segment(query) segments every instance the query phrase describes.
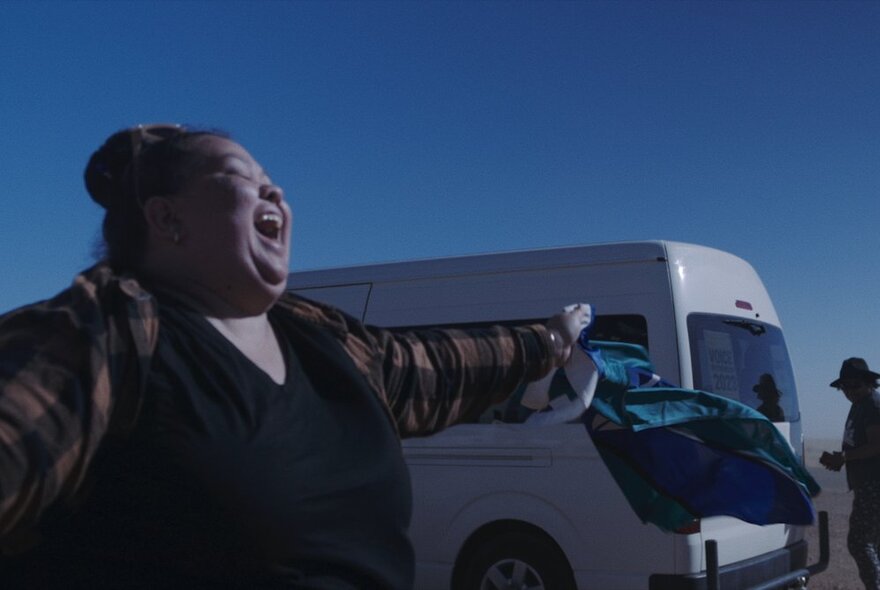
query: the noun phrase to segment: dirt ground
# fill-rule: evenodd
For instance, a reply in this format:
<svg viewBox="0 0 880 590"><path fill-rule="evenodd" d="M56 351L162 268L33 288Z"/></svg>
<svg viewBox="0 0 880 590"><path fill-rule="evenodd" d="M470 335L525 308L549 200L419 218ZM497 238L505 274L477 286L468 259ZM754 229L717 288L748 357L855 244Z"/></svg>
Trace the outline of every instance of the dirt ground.
<svg viewBox="0 0 880 590"><path fill-rule="evenodd" d="M830 551L830 562L827 570L813 577L808 584L809 590L860 590L864 587L858 577L855 564L846 549L846 537L852 497L847 489L844 472L836 473L827 471L818 464L818 458L822 450L834 450L839 443L837 441L807 441L806 450L806 465L822 488L822 492L815 500L817 511L827 511L829 515ZM808 534L809 548L809 564L818 560L818 527L812 527Z"/></svg>

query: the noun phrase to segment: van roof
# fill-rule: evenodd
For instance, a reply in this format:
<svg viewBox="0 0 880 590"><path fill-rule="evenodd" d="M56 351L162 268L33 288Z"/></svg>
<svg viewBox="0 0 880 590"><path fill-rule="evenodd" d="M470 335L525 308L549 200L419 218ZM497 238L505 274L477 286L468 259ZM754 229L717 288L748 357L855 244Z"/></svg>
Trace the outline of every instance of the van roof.
<svg viewBox="0 0 880 590"><path fill-rule="evenodd" d="M655 261L666 261L669 250L683 247L719 252L709 247L659 240L610 243L536 249L424 259L291 272L288 279L288 289L299 289L318 286L428 278L497 272L521 271L598 264Z"/></svg>

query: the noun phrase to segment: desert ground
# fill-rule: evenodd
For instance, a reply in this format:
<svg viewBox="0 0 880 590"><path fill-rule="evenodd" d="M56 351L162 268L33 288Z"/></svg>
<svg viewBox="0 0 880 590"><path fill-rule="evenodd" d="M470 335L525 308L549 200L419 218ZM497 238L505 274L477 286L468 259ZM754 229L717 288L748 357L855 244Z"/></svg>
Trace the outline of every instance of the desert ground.
<svg viewBox="0 0 880 590"><path fill-rule="evenodd" d="M839 441L808 440L805 446L807 467L822 488L822 492L815 500L816 510L827 511L829 515L830 553L830 562L827 569L810 580L808 586L809 590L859 590L864 588L858 577L855 564L846 549L846 537L852 497L847 489L844 472L836 473L828 471L819 465L818 458L823 450L836 450L839 446ZM812 527L809 532L808 539L810 545L809 564L818 560L818 527Z"/></svg>

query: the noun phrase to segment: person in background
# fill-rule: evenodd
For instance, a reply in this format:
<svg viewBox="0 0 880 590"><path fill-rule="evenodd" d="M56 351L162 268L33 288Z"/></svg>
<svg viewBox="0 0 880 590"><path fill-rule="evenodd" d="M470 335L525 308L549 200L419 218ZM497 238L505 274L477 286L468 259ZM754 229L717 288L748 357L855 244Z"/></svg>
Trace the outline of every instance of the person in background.
<svg viewBox="0 0 880 590"><path fill-rule="evenodd" d="M13 311L0 318L0 538L3 552L0 574L3 588L239 588L406 589L413 587L414 555L406 534L411 510L410 484L399 438L429 434L481 413L486 407L564 363L586 320L586 308L575 308L540 324L472 330L431 330L395 333L363 324L336 309L286 293L292 214L281 190L244 148L221 133L153 124L116 132L91 156L84 174L88 192L104 209L105 257L54 298Z"/></svg>
<svg viewBox="0 0 880 590"><path fill-rule="evenodd" d="M851 405L845 425L841 452L824 452L820 458L821 464L831 471L838 471L845 466L848 486L854 494L847 541L848 549L857 564L859 575L867 589L880 590L880 485L880 394L877 389L879 374L870 370L864 358L851 357L843 362L839 375L830 385L842 391Z"/></svg>
<svg viewBox="0 0 880 590"><path fill-rule="evenodd" d="M778 404L782 393L776 386L775 381L772 375L768 373L764 373L759 378L759 383L752 387L761 403L756 409L773 422L785 422L783 408Z"/></svg>

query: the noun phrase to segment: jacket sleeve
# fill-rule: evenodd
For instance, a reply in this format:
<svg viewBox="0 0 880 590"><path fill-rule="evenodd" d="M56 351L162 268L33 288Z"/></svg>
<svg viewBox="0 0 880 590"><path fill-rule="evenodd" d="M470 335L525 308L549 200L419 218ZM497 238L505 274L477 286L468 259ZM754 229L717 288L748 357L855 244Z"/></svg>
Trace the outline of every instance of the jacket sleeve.
<svg viewBox="0 0 880 590"><path fill-rule="evenodd" d="M35 522L43 511L55 501L70 498L83 478L90 461L108 426L111 409L111 383L119 378L124 365L120 360L129 356L118 344L120 328L129 331L129 320L123 313L122 326L106 313L109 291L94 281L103 272L99 269L90 275L79 275L73 285L52 299L13 311L0 318L0 539L5 543Z"/></svg>
<svg viewBox="0 0 880 590"><path fill-rule="evenodd" d="M433 329L409 331L387 330L366 325L333 307L292 294L285 294L278 304L300 321L310 322L334 333L358 370L385 404L401 436L427 435L479 414L492 404L501 401L514 392L519 385L545 376L554 367L553 346L545 325L535 324L511 328L502 326L474 329Z"/></svg>
<svg viewBox="0 0 880 590"><path fill-rule="evenodd" d="M553 368L552 346L546 328L540 324L511 328L499 326L476 329L440 329L419 331L395 332L365 326L353 329L352 335L373 342L378 360L374 370L381 376L381 391L403 437L430 434L468 418L477 416L489 406L506 398L522 383L539 379Z"/></svg>

